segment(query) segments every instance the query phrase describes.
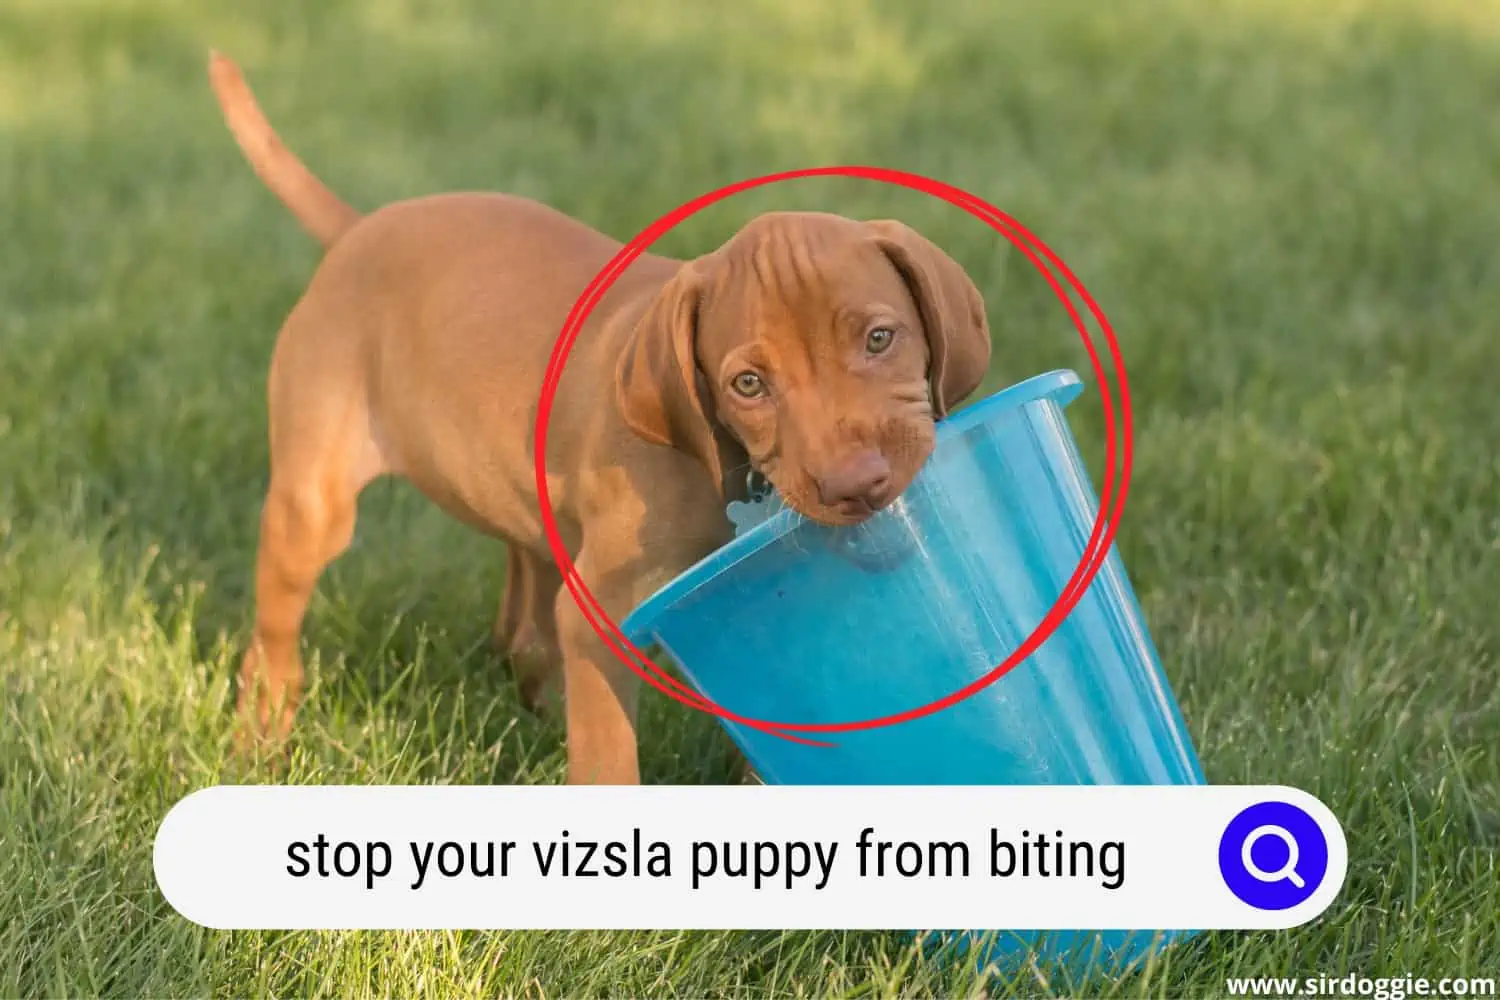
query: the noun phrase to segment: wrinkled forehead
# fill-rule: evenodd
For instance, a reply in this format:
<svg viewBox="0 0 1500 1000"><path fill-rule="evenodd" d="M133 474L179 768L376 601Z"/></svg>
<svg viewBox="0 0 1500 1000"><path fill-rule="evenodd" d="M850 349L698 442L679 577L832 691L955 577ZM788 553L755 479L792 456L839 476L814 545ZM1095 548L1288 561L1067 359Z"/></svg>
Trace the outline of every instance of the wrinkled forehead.
<svg viewBox="0 0 1500 1000"><path fill-rule="evenodd" d="M915 307L899 274L862 224L835 216L775 214L755 219L702 264L710 277L707 308L704 312L703 347L717 354L749 339L764 338L779 330L794 329L804 337L815 337L864 321L868 313L884 310L904 315Z"/></svg>

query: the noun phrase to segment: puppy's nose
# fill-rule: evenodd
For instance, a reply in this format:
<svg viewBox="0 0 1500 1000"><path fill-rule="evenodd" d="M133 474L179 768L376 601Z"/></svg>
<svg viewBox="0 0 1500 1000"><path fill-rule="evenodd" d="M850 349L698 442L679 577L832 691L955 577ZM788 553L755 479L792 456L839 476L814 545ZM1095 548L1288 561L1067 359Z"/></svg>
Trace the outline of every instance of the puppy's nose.
<svg viewBox="0 0 1500 1000"><path fill-rule="evenodd" d="M891 470L888 462L879 451L870 450L859 453L832 469L817 482L821 502L830 507L846 507L862 505L872 511L882 506L888 498L886 494L890 483Z"/></svg>

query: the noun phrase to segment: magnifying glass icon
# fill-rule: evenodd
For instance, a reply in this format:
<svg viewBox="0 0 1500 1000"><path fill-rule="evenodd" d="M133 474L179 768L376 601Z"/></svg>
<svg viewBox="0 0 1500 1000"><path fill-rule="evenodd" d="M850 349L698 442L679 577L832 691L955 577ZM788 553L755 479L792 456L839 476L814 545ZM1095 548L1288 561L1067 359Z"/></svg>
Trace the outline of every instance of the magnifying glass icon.
<svg viewBox="0 0 1500 1000"><path fill-rule="evenodd" d="M1265 883L1288 881L1300 889L1305 887L1305 881L1295 870L1300 858L1299 845L1292 833L1279 825L1267 824L1257 827L1244 837L1241 850L1241 861L1247 873L1258 881ZM1282 841L1287 850L1287 860L1276 872L1267 872L1254 861L1252 853L1254 846L1266 836Z"/></svg>

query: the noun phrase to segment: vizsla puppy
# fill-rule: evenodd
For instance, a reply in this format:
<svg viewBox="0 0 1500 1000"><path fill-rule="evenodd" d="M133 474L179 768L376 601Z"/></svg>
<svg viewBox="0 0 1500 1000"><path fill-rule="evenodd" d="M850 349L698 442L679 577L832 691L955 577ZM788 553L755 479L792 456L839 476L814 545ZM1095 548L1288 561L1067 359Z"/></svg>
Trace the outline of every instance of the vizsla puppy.
<svg viewBox="0 0 1500 1000"><path fill-rule="evenodd" d="M259 176L327 252L280 332L269 373L270 481L259 532L254 635L242 665L239 706L243 734L276 740L289 732L303 683L298 637L309 597L323 569L351 543L359 491L380 475L404 476L443 510L508 547L508 584L494 633L530 703L560 676L565 702L569 783L637 783L636 676L603 645L562 586L540 524L531 450L542 375L569 308L621 244L541 204L502 194L458 193L397 202L363 217L335 196L278 140L234 64L215 53L209 72L228 125ZM562 378L549 434L550 493L566 541L585 582L614 620L733 535L724 504L740 494L751 469L763 474L797 512L828 525L854 525L891 502L910 484L934 446L934 421L975 389L987 371L991 344L982 297L957 263L897 221L859 222L827 214L773 213L754 219L719 249L688 262L643 255L606 295L582 331Z"/></svg>

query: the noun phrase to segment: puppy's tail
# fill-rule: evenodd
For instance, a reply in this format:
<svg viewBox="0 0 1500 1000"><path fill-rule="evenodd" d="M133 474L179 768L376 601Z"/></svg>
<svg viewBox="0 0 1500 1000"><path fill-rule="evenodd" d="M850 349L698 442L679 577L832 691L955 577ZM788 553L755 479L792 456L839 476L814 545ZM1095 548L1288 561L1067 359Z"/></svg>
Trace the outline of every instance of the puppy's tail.
<svg viewBox="0 0 1500 1000"><path fill-rule="evenodd" d="M233 61L215 51L210 53L209 76L229 128L258 176L289 209L299 222L327 249L360 219L360 214L344 202L325 185L283 144L264 116L241 72Z"/></svg>

